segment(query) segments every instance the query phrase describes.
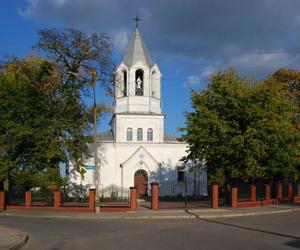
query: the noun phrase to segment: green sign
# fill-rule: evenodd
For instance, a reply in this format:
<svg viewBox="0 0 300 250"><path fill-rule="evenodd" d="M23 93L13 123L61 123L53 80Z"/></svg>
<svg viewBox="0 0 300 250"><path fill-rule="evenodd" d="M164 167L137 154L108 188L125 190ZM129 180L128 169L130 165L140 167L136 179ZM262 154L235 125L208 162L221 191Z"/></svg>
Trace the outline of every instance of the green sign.
<svg viewBox="0 0 300 250"><path fill-rule="evenodd" d="M95 166L93 165L85 165L84 168L86 170L95 170Z"/></svg>

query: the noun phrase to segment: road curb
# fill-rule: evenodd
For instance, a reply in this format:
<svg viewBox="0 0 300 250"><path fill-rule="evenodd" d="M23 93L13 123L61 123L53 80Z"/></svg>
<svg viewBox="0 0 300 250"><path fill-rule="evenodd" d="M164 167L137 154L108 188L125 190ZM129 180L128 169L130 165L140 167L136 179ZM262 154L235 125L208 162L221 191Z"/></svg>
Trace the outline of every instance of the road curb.
<svg viewBox="0 0 300 250"><path fill-rule="evenodd" d="M130 213L131 216L124 215L102 216L77 216L75 217L70 215L70 216L54 214L55 215L49 215L41 214L43 215L29 214L23 214L4 212L0 213L0 216L16 217L29 218L57 219L69 219L92 220L97 220L95 219L106 220L123 219L127 220L144 219L205 219L226 218L241 217L248 216L252 216L267 215L294 212L300 211L300 208L295 208L291 209L286 209L271 211L246 212L215 214L203 215L195 213L192 211L186 211L185 214L173 215L160 214L140 215L135 216Z"/></svg>
<svg viewBox="0 0 300 250"><path fill-rule="evenodd" d="M23 247L27 242L29 238L29 236L28 235L24 236L24 239L23 239L18 243L12 247L8 248L8 250L17 250Z"/></svg>

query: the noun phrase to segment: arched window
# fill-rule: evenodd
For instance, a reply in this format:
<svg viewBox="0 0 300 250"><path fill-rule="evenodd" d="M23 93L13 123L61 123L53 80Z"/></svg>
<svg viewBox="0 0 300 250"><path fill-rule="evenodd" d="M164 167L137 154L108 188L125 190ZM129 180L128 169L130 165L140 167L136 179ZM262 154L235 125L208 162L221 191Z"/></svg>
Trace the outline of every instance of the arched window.
<svg viewBox="0 0 300 250"><path fill-rule="evenodd" d="M159 86L158 81L159 83L158 75L155 70L154 72L153 70L152 75L152 96L158 98L158 84Z"/></svg>
<svg viewBox="0 0 300 250"><path fill-rule="evenodd" d="M148 127L147 134L147 141L153 141L153 129L149 128Z"/></svg>
<svg viewBox="0 0 300 250"><path fill-rule="evenodd" d="M125 69L123 72L123 96L127 96L127 72Z"/></svg>
<svg viewBox="0 0 300 250"><path fill-rule="evenodd" d="M135 76L135 95L142 96L144 93L144 73L142 69L138 69L137 71L136 69Z"/></svg>
<svg viewBox="0 0 300 250"><path fill-rule="evenodd" d="M133 132L132 128L127 128L127 141L132 141L133 137Z"/></svg>
<svg viewBox="0 0 300 250"><path fill-rule="evenodd" d="M137 133L137 141L143 141L143 132L142 128L138 128Z"/></svg>

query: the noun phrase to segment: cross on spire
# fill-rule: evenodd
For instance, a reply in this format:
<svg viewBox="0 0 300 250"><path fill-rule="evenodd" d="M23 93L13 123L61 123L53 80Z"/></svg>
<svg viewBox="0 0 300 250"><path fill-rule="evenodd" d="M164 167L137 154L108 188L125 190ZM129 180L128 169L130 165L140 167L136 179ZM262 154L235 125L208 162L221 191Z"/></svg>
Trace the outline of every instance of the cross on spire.
<svg viewBox="0 0 300 250"><path fill-rule="evenodd" d="M136 28L138 28L138 22L142 20L142 19L139 18L137 14L136 13L136 17L132 19L136 22Z"/></svg>

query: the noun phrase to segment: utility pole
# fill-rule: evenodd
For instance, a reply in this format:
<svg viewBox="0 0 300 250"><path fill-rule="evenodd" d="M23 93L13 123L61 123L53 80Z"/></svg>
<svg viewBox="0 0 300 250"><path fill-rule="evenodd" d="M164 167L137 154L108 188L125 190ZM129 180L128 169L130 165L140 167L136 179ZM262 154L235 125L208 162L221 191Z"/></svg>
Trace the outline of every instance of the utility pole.
<svg viewBox="0 0 300 250"><path fill-rule="evenodd" d="M94 136L93 134L94 152L94 158L95 170L94 174L95 182L95 210L98 215L100 212L100 205L99 188L100 172L98 159L98 155L97 136L97 113L98 113L97 109L96 94L96 72L92 71L94 72L91 72L92 78L93 98L93 128Z"/></svg>
<svg viewBox="0 0 300 250"><path fill-rule="evenodd" d="M98 158L97 136L97 115L98 111L96 99L96 86L97 72L93 71L88 72L90 73L92 77L92 81L93 97L93 134L94 154L94 159L95 169L94 173L95 193L95 209L96 213L100 213L100 199L99 192L100 174L100 170ZM70 72L67 73L76 77L80 76L78 73Z"/></svg>

